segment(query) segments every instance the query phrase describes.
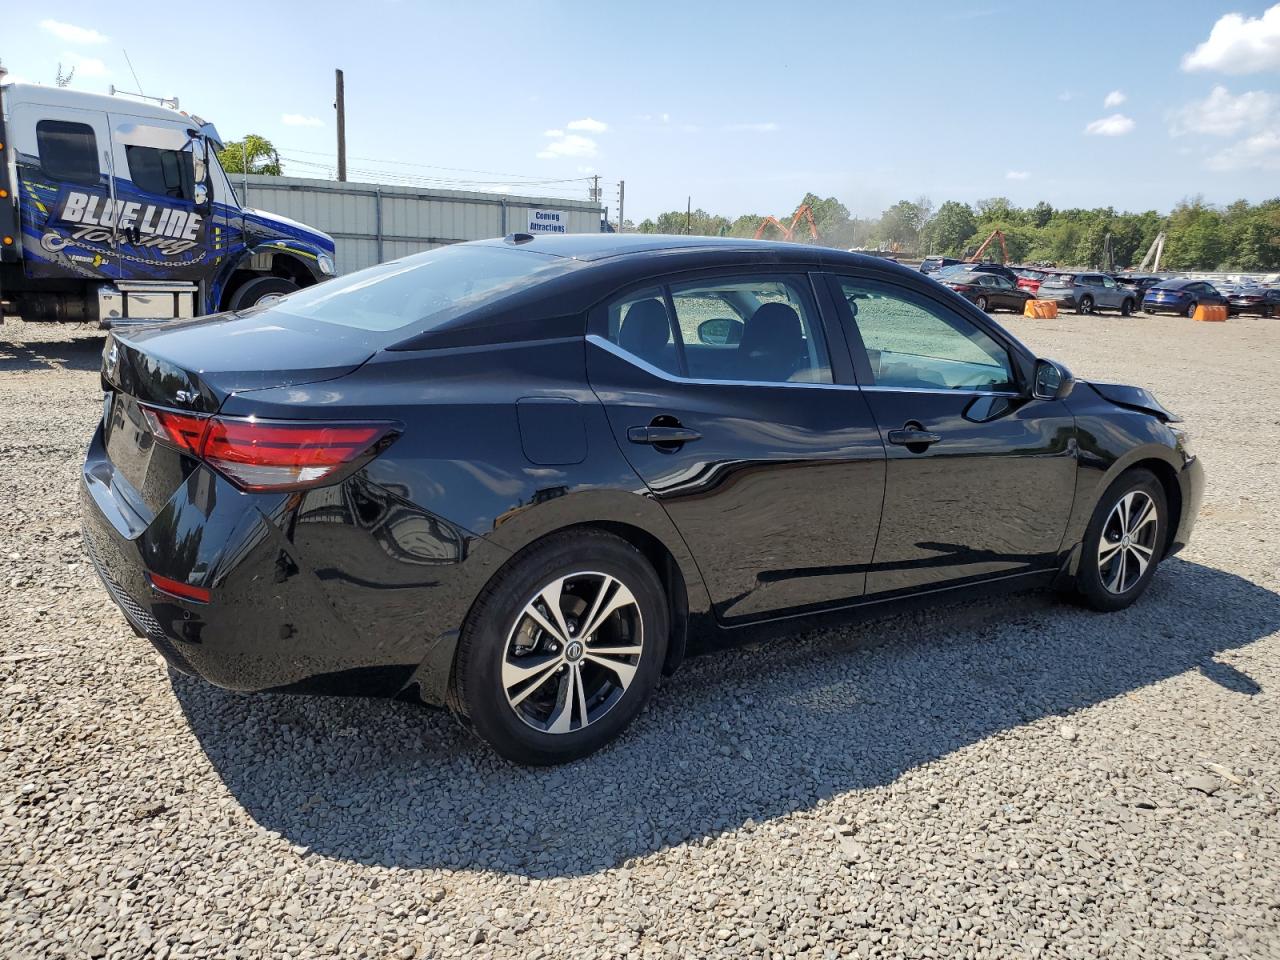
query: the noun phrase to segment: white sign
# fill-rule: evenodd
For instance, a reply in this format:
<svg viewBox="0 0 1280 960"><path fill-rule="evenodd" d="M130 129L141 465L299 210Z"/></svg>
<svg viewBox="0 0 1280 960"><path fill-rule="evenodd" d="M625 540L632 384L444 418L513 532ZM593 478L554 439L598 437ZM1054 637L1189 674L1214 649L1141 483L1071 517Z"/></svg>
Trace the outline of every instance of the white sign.
<svg viewBox="0 0 1280 960"><path fill-rule="evenodd" d="M564 234L568 232L568 212L552 210L533 210L530 214L528 232L532 234Z"/></svg>

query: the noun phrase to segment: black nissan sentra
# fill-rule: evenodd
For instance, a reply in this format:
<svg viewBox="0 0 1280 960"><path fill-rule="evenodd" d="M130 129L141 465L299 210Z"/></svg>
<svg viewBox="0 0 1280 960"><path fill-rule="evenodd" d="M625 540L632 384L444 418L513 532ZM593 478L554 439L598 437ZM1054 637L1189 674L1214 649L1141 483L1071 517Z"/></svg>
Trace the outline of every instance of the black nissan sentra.
<svg viewBox="0 0 1280 960"><path fill-rule="evenodd" d="M1160 561L1186 544L1202 495L1202 471L1169 412L1141 387L1075 381L1063 365L1036 356L966 300L913 270L879 259L809 246L697 238L521 235L438 249L354 273L245 312L111 334L103 354L104 413L83 465L82 501L87 544L104 583L132 625L177 669L234 690L354 690L448 704L503 756L535 764L580 758L618 736L694 640L794 630L943 592L1056 585L1101 611L1125 608L1145 591Z"/></svg>

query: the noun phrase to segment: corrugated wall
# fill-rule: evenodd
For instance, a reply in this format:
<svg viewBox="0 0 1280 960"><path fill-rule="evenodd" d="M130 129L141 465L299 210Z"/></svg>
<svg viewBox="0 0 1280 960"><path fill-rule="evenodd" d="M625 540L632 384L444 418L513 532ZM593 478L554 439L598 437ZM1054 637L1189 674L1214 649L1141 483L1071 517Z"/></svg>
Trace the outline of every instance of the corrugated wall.
<svg viewBox="0 0 1280 960"><path fill-rule="evenodd" d="M282 215L318 228L333 236L337 247L337 268L342 273L450 243L490 238L526 230L535 211L559 211L566 233L599 232L603 208L591 202L371 184L252 175L247 177L232 174L232 180L243 204Z"/></svg>

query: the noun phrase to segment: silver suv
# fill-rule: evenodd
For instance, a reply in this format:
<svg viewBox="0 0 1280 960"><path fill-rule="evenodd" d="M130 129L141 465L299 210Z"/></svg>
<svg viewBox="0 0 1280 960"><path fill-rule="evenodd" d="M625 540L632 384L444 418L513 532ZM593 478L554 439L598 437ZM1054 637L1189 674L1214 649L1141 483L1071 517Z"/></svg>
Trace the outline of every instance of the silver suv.
<svg viewBox="0 0 1280 960"><path fill-rule="evenodd" d="M1099 273L1087 273L1071 274L1050 274L1040 284L1037 294L1038 299L1049 300L1068 305L1081 314L1090 314L1101 309L1116 309L1124 316L1128 316L1140 305L1133 290L1119 284L1110 276Z"/></svg>

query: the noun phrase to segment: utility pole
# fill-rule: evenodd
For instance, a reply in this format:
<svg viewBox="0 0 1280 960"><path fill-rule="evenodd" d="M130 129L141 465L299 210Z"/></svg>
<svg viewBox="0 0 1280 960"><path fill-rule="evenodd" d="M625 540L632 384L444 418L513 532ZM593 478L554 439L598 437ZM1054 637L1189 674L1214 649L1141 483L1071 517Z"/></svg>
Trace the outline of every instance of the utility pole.
<svg viewBox="0 0 1280 960"><path fill-rule="evenodd" d="M335 77L336 93L335 106L337 117L337 180L344 183L347 179L345 117L345 104L344 75L342 69L335 69Z"/></svg>
<svg viewBox="0 0 1280 960"><path fill-rule="evenodd" d="M618 198L619 222L618 234L624 233L624 209L625 181L619 181Z"/></svg>
<svg viewBox="0 0 1280 960"><path fill-rule="evenodd" d="M686 233L686 235L691 235L691 194L687 199Z"/></svg>
<svg viewBox="0 0 1280 960"><path fill-rule="evenodd" d="M591 189L591 198L592 202L599 203L601 199L601 196L599 184L599 175L593 175L593 185Z"/></svg>

